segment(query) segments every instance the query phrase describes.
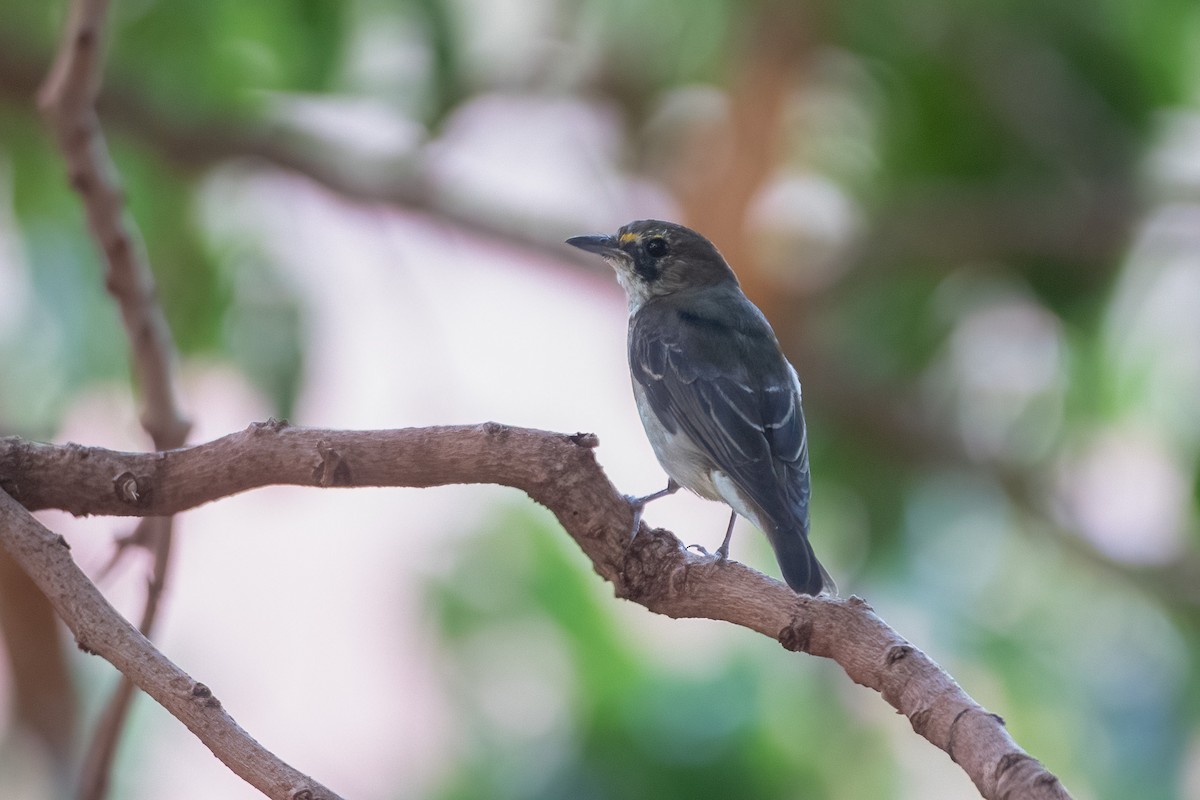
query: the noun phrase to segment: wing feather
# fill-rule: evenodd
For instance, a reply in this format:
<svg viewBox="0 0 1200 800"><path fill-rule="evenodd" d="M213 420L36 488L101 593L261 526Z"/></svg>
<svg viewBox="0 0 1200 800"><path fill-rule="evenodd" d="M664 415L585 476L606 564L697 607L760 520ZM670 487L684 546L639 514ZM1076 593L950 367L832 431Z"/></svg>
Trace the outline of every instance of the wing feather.
<svg viewBox="0 0 1200 800"><path fill-rule="evenodd" d="M795 519L807 532L810 489L806 433L798 379L780 352L765 318L738 292L720 305L702 306L683 315L670 306L644 305L630 329L630 360L634 377L659 420L671 433L682 431L711 457L712 461L765 516L778 526ZM734 314L739 300L743 306Z"/></svg>

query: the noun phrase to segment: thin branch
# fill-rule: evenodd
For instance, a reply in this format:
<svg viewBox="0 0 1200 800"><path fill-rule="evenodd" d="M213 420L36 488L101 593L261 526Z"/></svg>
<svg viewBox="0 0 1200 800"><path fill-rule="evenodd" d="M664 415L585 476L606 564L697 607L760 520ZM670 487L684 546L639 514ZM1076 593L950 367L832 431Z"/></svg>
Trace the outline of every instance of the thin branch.
<svg viewBox="0 0 1200 800"><path fill-rule="evenodd" d="M15 559L37 584L75 636L80 649L105 658L191 730L231 770L272 799L281 800L339 800L335 793L281 761L239 726L207 687L197 682L157 650L137 629L124 619L74 563L65 540L44 527L6 493L0 492L0 545Z"/></svg>
<svg viewBox="0 0 1200 800"><path fill-rule="evenodd" d="M129 677L123 675L104 707L93 731L80 775L80 800L98 800L108 795L112 766L135 692L135 685ZM130 538L153 553L153 563L147 588L146 599L137 630L148 639L154 630L169 569L173 538L173 516L143 517ZM117 559L125 549L118 549Z"/></svg>
<svg viewBox="0 0 1200 800"><path fill-rule="evenodd" d="M5 692L11 705L9 725L35 737L50 756L56 791L49 793L60 797L70 789L66 781L72 762L79 713L77 691L68 663L67 650L55 612L37 586L21 567L0 548L0 646L6 653L7 681L9 685Z"/></svg>
<svg viewBox="0 0 1200 800"><path fill-rule="evenodd" d="M125 213L124 197L95 111L102 61L103 20L108 0L83 0L73 3L59 53L39 96L39 104L55 134L67 164L70 183L79 193L85 207L89 228L107 264L105 286L117 301L132 350L133 369L145 401L141 420L158 450L170 449L183 444L191 425L180 412L175 376L176 358L169 328L157 300L155 284L139 231Z"/></svg>
<svg viewBox="0 0 1200 800"><path fill-rule="evenodd" d="M518 488L552 511L617 594L662 615L726 620L774 638L787 648L835 660L853 681L872 688L909 719L915 731L943 750L965 770L985 798L1059 800L1070 797L1057 779L1014 743L1000 718L979 706L937 664L891 629L860 599L801 598L779 583L743 565L692 554L669 532L644 526L631 547L628 543L631 509L600 468L591 452L598 442L591 434L564 435L495 424L378 431L339 431L295 428L273 420L201 445L163 453L139 454L70 445L37 444L16 438L0 439L0 486L28 509L60 508L76 514L167 515L260 486L282 484L326 487L397 486L422 487L460 483L492 483Z"/></svg>
<svg viewBox="0 0 1200 800"><path fill-rule="evenodd" d="M102 38L109 0L74 0L55 61L38 95L39 105L56 136L68 168L71 184L82 197L90 230L107 264L105 286L119 307L130 347L133 370L143 403L141 423L159 451L182 446L192 425L180 411L177 384L177 357L171 334L162 310L140 232L125 212L124 198L95 110L103 68ZM90 745L81 782L81 798L98 800L106 795L112 761L134 691L126 676L109 700ZM152 633L169 570L172 533L171 519L161 519L144 526L154 559L140 630L146 637Z"/></svg>

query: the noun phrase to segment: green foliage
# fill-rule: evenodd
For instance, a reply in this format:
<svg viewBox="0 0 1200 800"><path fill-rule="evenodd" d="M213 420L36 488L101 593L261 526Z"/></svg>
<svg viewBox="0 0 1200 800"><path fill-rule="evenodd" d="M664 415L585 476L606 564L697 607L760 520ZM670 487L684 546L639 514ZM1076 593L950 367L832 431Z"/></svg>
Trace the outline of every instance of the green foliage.
<svg viewBox="0 0 1200 800"><path fill-rule="evenodd" d="M616 606L581 555L546 514L509 509L463 546L452 569L431 584L428 603L441 631L462 730L470 732L440 798L459 798L794 797L798 791L811 798L887 796L892 763L885 743L869 729L851 723L833 690L845 676L782 652L779 660L765 660L740 647L720 658L698 652L695 665L685 670L667 665L662 647L639 628L641 609ZM849 768L851 760L837 753L854 753L852 774L837 775L824 760L831 757Z"/></svg>
<svg viewBox="0 0 1200 800"><path fill-rule="evenodd" d="M335 0L274 0L247 3L236 0L188 0L184 2L154 2L139 4L116 4L118 15L112 34L121 44L111 50L109 73L117 84L135 86L166 114L203 121L212 117L253 115L271 92L312 92L327 89L340 57L346 4Z"/></svg>
<svg viewBox="0 0 1200 800"><path fill-rule="evenodd" d="M61 162L49 148L44 134L27 116L0 114L0 139L8 153L0 150L0 180L11 192L11 202L23 235L17 246L29 263L30 308L13 321L14 331L6 341L0 339L0 360L5 364L4 379L0 381L0 426L46 436L53 431L66 406L79 387L101 379L124 378L127 374L127 350L116 309L106 298L95 269L93 245L85 233L81 211L67 187Z"/></svg>
<svg viewBox="0 0 1200 800"><path fill-rule="evenodd" d="M118 139L113 142L115 159L119 168L131 217L143 236L159 289L159 293L177 345L183 353L212 351L218 347L222 321L230 302L229 287L221 281L218 266L208 257L203 237L193 218L193 187L179 175L173 173L173 167L141 148L123 146L125 141Z"/></svg>

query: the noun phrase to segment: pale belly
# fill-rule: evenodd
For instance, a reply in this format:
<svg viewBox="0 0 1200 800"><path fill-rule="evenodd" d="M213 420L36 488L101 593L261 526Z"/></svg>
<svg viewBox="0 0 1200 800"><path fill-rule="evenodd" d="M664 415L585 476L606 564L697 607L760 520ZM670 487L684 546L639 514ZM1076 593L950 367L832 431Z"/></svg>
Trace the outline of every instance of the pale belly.
<svg viewBox="0 0 1200 800"><path fill-rule="evenodd" d="M647 437L660 464L669 477L685 488L707 499L725 503L738 513L763 530L763 522L743 497L732 480L714 464L712 460L683 432L670 433L663 427L645 399L641 387L634 383L634 390L637 406Z"/></svg>

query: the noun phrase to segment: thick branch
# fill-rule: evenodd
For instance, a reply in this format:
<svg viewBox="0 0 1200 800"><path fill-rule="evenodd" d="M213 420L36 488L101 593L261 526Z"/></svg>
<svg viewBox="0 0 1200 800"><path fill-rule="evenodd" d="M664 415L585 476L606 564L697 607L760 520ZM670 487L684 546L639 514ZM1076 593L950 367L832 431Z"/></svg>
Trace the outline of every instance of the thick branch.
<svg viewBox="0 0 1200 800"><path fill-rule="evenodd" d="M189 728L231 770L271 798L282 800L338 800L333 792L284 763L242 730L206 686L197 682L164 656L133 626L120 615L72 561L66 541L45 528L8 495L0 491L0 545L31 576L76 637L80 648L106 659Z"/></svg>
<svg viewBox="0 0 1200 800"><path fill-rule="evenodd" d="M644 528L632 546L626 545L632 511L594 460L595 437L585 434L570 436L494 424L362 432L301 429L270 421L202 445L163 453L135 454L69 445L36 444L13 438L0 440L0 486L29 509L55 507L78 514L157 515L173 513L269 483L332 487L369 486L430 486L459 483L494 483L517 488L551 510L592 561L597 572L616 586L617 594L667 616L721 619L758 631L791 649L834 659L854 681L874 689L909 719L915 730L960 763L985 798L1068 798L1060 782L1014 743L999 718L980 707L940 667L891 629L860 599L804 598L748 567L692 554L669 532Z"/></svg>

